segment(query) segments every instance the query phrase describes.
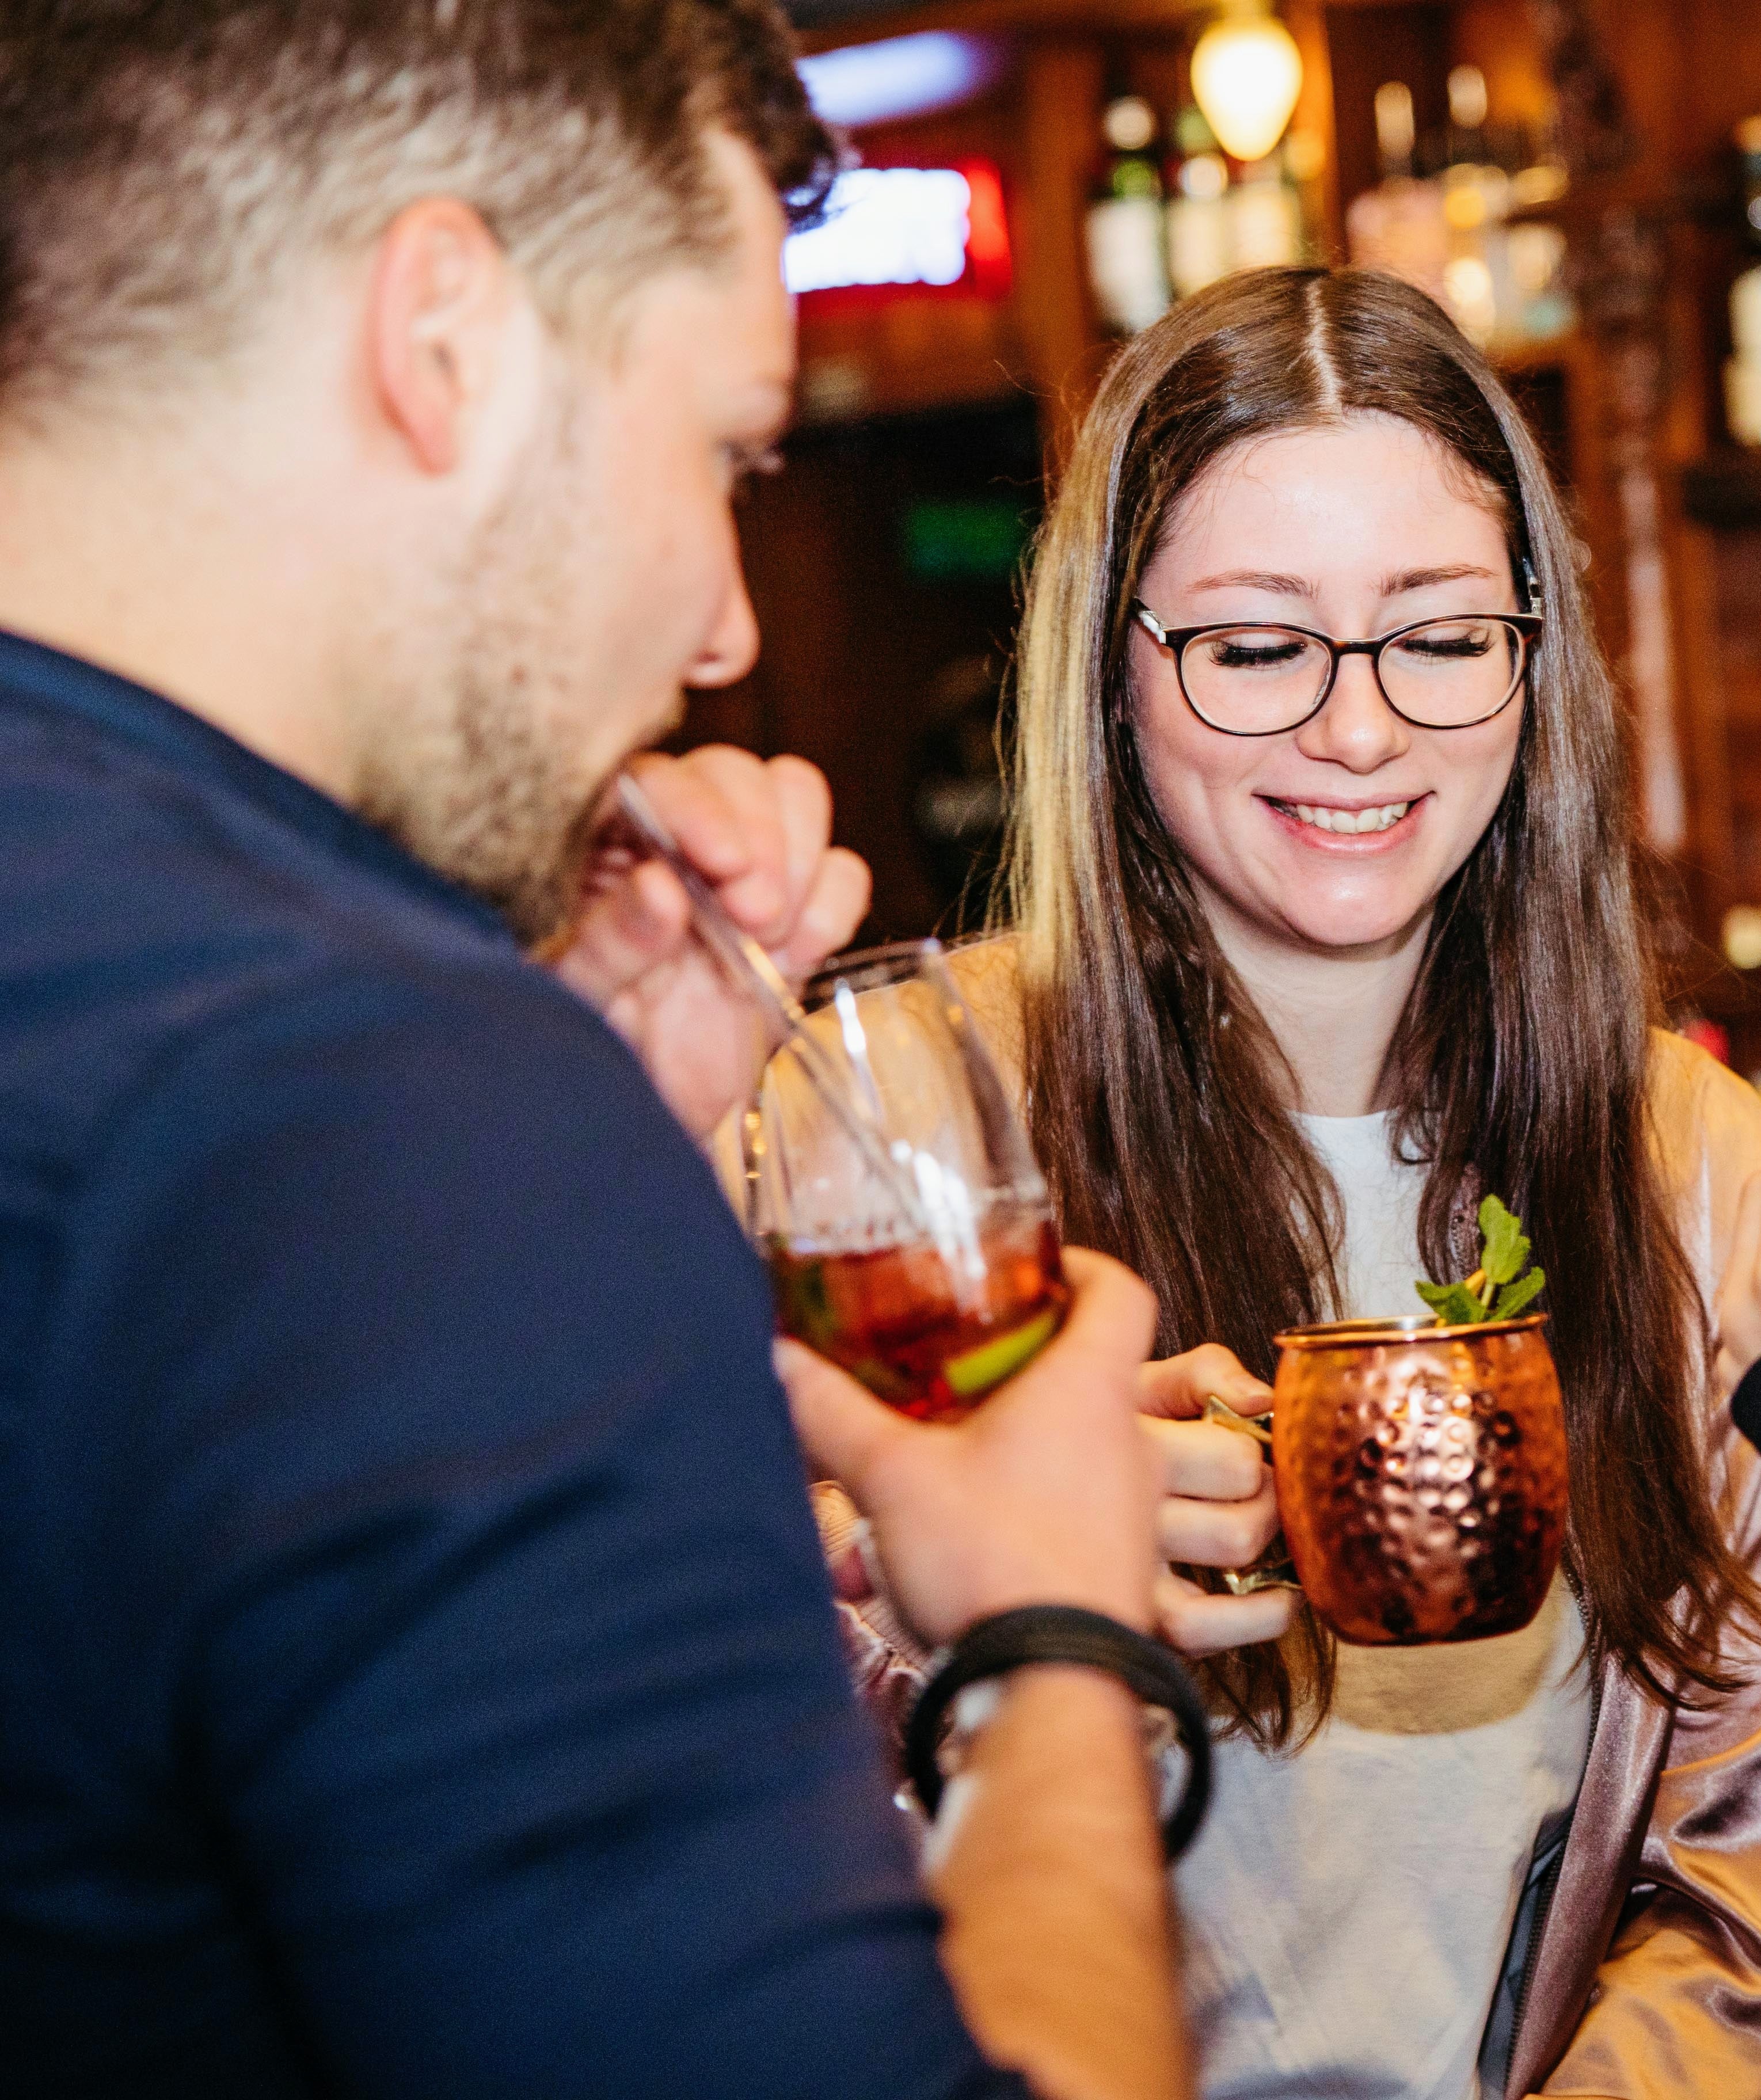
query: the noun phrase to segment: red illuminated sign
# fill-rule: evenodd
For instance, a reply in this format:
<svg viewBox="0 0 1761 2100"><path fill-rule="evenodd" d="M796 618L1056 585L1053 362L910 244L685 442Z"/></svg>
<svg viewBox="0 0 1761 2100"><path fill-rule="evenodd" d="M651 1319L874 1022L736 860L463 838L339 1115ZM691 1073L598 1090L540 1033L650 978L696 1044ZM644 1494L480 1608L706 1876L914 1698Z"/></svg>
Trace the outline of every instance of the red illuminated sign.
<svg viewBox="0 0 1761 2100"><path fill-rule="evenodd" d="M789 237L783 266L790 289L816 303L964 296L997 301L1007 297L1012 283L1011 245L1003 181L995 163L975 157L945 168L863 167L839 178L822 226Z"/></svg>

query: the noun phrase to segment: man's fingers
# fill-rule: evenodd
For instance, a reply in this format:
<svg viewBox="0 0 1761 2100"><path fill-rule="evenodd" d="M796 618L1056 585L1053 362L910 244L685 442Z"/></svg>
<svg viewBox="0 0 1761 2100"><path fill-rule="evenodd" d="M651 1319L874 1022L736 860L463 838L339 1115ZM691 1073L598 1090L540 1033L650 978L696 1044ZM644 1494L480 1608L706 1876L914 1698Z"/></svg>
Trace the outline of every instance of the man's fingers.
<svg viewBox="0 0 1761 2100"><path fill-rule="evenodd" d="M1138 1365L1153 1344L1158 1315L1156 1302L1147 1286L1131 1271L1110 1257L1088 1250L1066 1246L1063 1251L1063 1268L1074 1295L1061 1342L1067 1336L1073 1352L1093 1352Z"/></svg>
<svg viewBox="0 0 1761 2100"><path fill-rule="evenodd" d="M590 898L567 950L557 960L558 974L576 991L602 1010L647 971L680 952L690 938L691 902L677 878L660 862L639 863Z"/></svg>
<svg viewBox="0 0 1761 2100"><path fill-rule="evenodd" d="M766 769L769 788L778 814L783 858L781 871L785 891L784 908L792 920L805 906L831 842L833 805L829 786L819 768L797 757L784 754L768 761Z"/></svg>
<svg viewBox="0 0 1761 2100"><path fill-rule="evenodd" d="M830 790L823 774L809 761L788 754L766 761L734 747L705 746L678 760L652 756L634 761L633 769L682 851L717 887L723 904L738 922L769 946L783 952L796 944L799 919L814 898L828 859L832 814ZM841 906L850 893L852 856L838 856L844 863L823 911L828 938L816 951L812 933L801 929L801 968L810 968L847 940L867 909L866 901L846 924Z"/></svg>
<svg viewBox="0 0 1761 2100"><path fill-rule="evenodd" d="M696 867L713 882L729 880L745 871L751 863L751 844L739 825L737 803L724 791L727 768L722 761L723 754L760 767L761 762L730 748L704 747L681 759L650 752L637 757L629 766L672 836Z"/></svg>
<svg viewBox="0 0 1761 2100"><path fill-rule="evenodd" d="M632 769L683 854L716 887L726 909L744 925L762 938L779 933L788 880L783 827L768 766L752 753L725 746L706 746L679 760L651 755L633 762Z"/></svg>
<svg viewBox="0 0 1761 2100"><path fill-rule="evenodd" d="M1272 1588L1244 1598L1211 1595L1170 1569L1157 1580L1154 1603L1159 1630L1168 1645L1188 1657L1203 1657L1280 1639L1292 1622L1298 1599L1295 1591Z"/></svg>
<svg viewBox="0 0 1761 2100"><path fill-rule="evenodd" d="M929 1433L885 1405L839 1368L792 1340L779 1337L774 1344L775 1366L788 1396L797 1438L816 1473L841 1483L859 1508L866 1508L874 1468L904 1437Z"/></svg>
<svg viewBox="0 0 1761 2100"><path fill-rule="evenodd" d="M844 849L832 849L822 855L815 876L786 942L775 954L779 968L790 977L802 978L820 967L829 956L848 946L867 914L872 893L872 875L865 861Z"/></svg>
<svg viewBox="0 0 1761 2100"><path fill-rule="evenodd" d="M1232 1352L1213 1343L1145 1366L1140 1374L1141 1405L1145 1414L1174 1418L1190 1418L1203 1414L1207 1397L1214 1393L1239 1414L1260 1414L1273 1405L1272 1388L1246 1370Z"/></svg>

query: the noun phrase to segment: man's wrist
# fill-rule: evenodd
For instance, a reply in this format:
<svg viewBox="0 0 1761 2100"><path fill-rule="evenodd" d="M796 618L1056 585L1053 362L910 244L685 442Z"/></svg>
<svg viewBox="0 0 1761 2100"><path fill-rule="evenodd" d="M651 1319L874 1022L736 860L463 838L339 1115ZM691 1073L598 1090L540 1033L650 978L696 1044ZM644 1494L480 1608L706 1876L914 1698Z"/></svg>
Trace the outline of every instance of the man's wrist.
<svg viewBox="0 0 1761 2100"><path fill-rule="evenodd" d="M997 1682L1033 1670L1069 1671L1085 1681L1102 1675L1134 1702L1140 1736L1146 1714L1163 1714L1172 1726L1165 1742L1185 1746L1186 1764L1184 1785L1175 1785L1165 1807L1163 1833L1168 1858L1177 1857L1196 1832L1208 1800L1211 1759L1208 1723L1194 1686L1181 1665L1160 1644L1106 1615L1067 1606L1033 1604L978 1622L944 1654L920 1696L904 1732L904 1763L920 1805L933 1820L944 1791L947 1723L954 1721L956 1768L964 1760L962 1737L998 1712ZM1059 1687L1092 1706L1094 1694Z"/></svg>
<svg viewBox="0 0 1761 2100"><path fill-rule="evenodd" d="M1026 1665L969 1689L956 1703L955 1728L973 1737L1007 1708L1019 1708L1054 1698L1070 1718L1091 1723L1097 1727L1122 1727L1137 1736L1142 1733L1144 1705L1135 1692L1110 1671L1085 1664L1052 1662Z"/></svg>

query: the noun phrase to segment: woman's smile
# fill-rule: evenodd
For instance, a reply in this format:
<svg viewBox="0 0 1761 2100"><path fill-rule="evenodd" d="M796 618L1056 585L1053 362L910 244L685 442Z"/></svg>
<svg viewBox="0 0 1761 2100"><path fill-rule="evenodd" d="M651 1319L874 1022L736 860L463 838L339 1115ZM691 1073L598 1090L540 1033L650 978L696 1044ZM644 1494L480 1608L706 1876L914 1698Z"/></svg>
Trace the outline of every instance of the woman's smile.
<svg viewBox="0 0 1761 2100"><path fill-rule="evenodd" d="M1394 850L1410 841L1419 827L1428 794L1413 794L1403 799L1355 801L1277 797L1262 792L1256 796L1286 833L1304 846L1330 853L1357 855Z"/></svg>

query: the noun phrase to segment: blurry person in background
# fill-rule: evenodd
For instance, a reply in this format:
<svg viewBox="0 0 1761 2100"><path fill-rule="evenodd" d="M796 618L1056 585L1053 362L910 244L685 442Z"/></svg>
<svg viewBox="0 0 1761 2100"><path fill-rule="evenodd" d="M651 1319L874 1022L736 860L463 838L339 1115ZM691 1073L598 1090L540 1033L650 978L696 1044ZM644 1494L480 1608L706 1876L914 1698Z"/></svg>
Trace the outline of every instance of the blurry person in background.
<svg viewBox="0 0 1761 2100"><path fill-rule="evenodd" d="M956 958L974 1006L1013 1070L1068 1235L1130 1262L1157 1290L1163 1350L1143 1392L1167 1468L1161 1627L1203 1671L1221 1727L1216 1807L1179 1873L1189 2001L1206 2100L1278 2100L1295 2091L1454 2100L1531 2094L1761 2094L1761 1642L1756 1638L1761 1472L1723 1405L1746 1350L1761 1352L1761 1101L1702 1052L1660 1029L1613 686L1594 638L1562 501L1517 411L1484 361L1423 293L1373 273L1249 272L1195 297L1124 350L1100 389L1038 548L1020 657L1012 933ZM1278 1330L1319 1319L1420 1314L1414 1278L1459 1279L1478 1265L1475 1208L1489 1189L1521 1214L1541 1261L1569 1432L1571 1507L1564 1577L1525 1632L1454 1647L1339 1646L1289 1590L1222 1595L1219 1573L1255 1562L1278 1529L1271 1476L1249 1440L1197 1419L1210 1392L1250 1414L1269 1408ZM897 1701L902 1659L850 1604L865 1677ZM1728 1330L1715 1375L1712 1316Z"/></svg>
<svg viewBox="0 0 1761 2100"><path fill-rule="evenodd" d="M939 1836L932 1908L843 1670L772 1345L769 1293L694 1144L755 1075L755 1030L691 942L677 877L608 840L597 818L609 776L676 720L682 686L739 677L757 646L729 504L788 415L795 350L779 261L786 218L823 194L834 160L766 0L24 0L0 20L0 2085L26 2095L966 2096L1035 2090L1072 2098L1185 2093L1161 1864L1136 1702L1106 1674L1061 1666L1016 1673L973 1742L966 1811ZM1132 1396L1153 1321L1143 1290L1108 1260L1077 1257L1066 1335L965 1432L920 1432L797 1350L786 1364L806 1440L863 1500L906 1613L928 1641L1037 1600L1151 1623L1153 1488ZM797 976L850 936L867 899L811 768L713 751L642 778L726 908Z"/></svg>

